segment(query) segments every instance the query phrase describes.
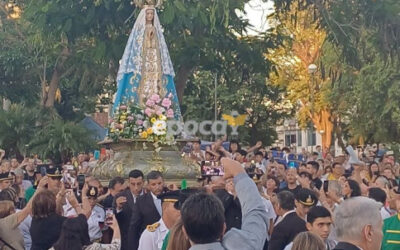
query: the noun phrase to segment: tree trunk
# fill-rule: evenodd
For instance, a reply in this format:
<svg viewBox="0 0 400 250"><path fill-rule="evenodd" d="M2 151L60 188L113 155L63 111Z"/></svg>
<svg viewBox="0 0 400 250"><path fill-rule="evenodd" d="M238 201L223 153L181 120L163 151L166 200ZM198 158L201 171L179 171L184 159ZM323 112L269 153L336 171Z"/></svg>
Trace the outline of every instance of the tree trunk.
<svg viewBox="0 0 400 250"><path fill-rule="evenodd" d="M187 81L194 67L190 65L182 65L179 69L176 76L176 89L178 97L180 103L182 103L182 100Z"/></svg>
<svg viewBox="0 0 400 250"><path fill-rule="evenodd" d="M330 147L332 143L332 138L333 124L331 120L331 113L328 111L324 109L325 110L322 110L318 113L314 113L313 117L311 117L311 118L317 129L317 132L321 134L322 140L322 148L324 153L328 151L329 151ZM320 132L323 131L323 133Z"/></svg>
<svg viewBox="0 0 400 250"><path fill-rule="evenodd" d="M65 62L70 54L68 47L64 47L56 64L52 76L49 86L49 87L47 91L45 91L45 96L43 99L43 105L48 108L54 107L55 98L56 92L59 86L59 82L63 71Z"/></svg>

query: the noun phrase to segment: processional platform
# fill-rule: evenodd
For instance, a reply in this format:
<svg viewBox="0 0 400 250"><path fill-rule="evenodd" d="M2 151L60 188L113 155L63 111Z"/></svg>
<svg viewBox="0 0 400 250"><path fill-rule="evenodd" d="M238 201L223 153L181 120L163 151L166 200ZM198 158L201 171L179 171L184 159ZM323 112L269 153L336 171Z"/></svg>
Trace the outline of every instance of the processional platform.
<svg viewBox="0 0 400 250"><path fill-rule="evenodd" d="M170 181L183 179L194 180L200 176L200 168L197 162L186 156L180 151L187 143L195 141L190 139L176 139L174 145L162 145L158 152L153 144L145 139L120 139L119 141L107 140L101 142L98 144L112 150L110 158L98 164L93 170L93 175L103 180L108 180L116 176L127 177L130 171L134 169L141 170L145 175L152 170L156 170L162 172L165 179Z"/></svg>

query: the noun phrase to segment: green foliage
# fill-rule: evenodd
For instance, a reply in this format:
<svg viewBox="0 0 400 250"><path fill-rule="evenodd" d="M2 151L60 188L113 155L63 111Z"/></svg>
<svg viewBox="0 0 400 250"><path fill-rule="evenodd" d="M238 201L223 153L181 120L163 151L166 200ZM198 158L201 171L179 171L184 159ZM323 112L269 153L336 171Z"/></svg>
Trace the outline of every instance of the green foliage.
<svg viewBox="0 0 400 250"><path fill-rule="evenodd" d="M58 161L66 158L75 152L84 151L95 148L95 144L91 137L91 132L80 125L70 122L63 122L54 111L50 109L46 110L38 110L29 108L23 105L19 105L13 104L8 111L0 110L0 148L6 149L8 155L12 156L16 156L21 159L23 155L32 154L37 154Z"/></svg>
<svg viewBox="0 0 400 250"><path fill-rule="evenodd" d="M336 1L324 0L277 0L275 2L278 15L287 14L293 4L298 4L298 10L292 17L296 22L298 12L305 10L313 17L315 24L327 31L328 39L324 45L321 57L318 63L319 69L327 83L325 87L329 89L322 98L328 102L333 113L337 136L342 137L353 143L359 143L358 139L363 138L365 143L380 142L394 143L399 141L399 121L398 98L400 94L399 79L400 40L398 38L400 34L400 2L395 0L376 0L354 1L340 0Z"/></svg>
<svg viewBox="0 0 400 250"><path fill-rule="evenodd" d="M0 58L0 96L12 100L17 103L24 103L28 105L32 105L38 101L40 90L40 84L38 80L37 68L35 64L37 60L37 53L31 44L25 42L26 36L32 35L31 31L26 26L11 19L7 19L5 8L5 0L0 3Z"/></svg>
<svg viewBox="0 0 400 250"><path fill-rule="evenodd" d="M276 135L274 129L279 120L287 116L290 112L291 108L282 106L284 102L281 89L269 85L264 74L248 74L245 79L243 76L245 69L239 70L234 68L229 71L224 71L224 74L218 75L217 96L217 119L221 120L222 113L230 115L232 111L236 111L240 114L248 114L248 118L244 126L239 127L239 139L246 144L253 144L259 140L263 141L265 145L269 145L273 142ZM210 72L201 71L196 73L194 78L190 79L183 102L182 108L185 120L195 120L199 121L206 120L214 120L214 106L215 102L214 97L215 92L214 85L215 75ZM203 138L211 141L214 138Z"/></svg>
<svg viewBox="0 0 400 250"><path fill-rule="evenodd" d="M12 105L8 111L0 110L0 148L7 149L7 153L10 155L15 155L20 158L23 154L27 152L27 146L32 138L33 138L35 133L36 119L35 111L28 108L22 105Z"/></svg>
<svg viewBox="0 0 400 250"><path fill-rule="evenodd" d="M99 94L110 93L116 90L115 78L121 56L134 22L139 10L132 6L130 0L64 0L29 0L16 2L23 10L21 20L11 20L1 19L7 28L0 36L0 71L5 64L5 72L10 72L4 80L0 79L11 93L0 90L0 95L17 102L33 97L29 103L38 103L41 92L41 84L50 82L64 50L68 50L64 63L59 69L60 76L59 85L62 97L61 103L55 105L59 118L42 119L40 124L58 135L60 124L56 126L43 122L58 119L69 121L77 121L83 117L83 113L93 113ZM269 85L266 80L272 65L265 55L267 49L274 48L280 41L280 35L272 32L261 34L257 37L248 37L245 29L249 27L248 20L237 15L238 11L244 11L244 6L250 0L231 0L227 1L203 0L167 0L158 12L176 72L177 93L183 94L187 82L186 95L182 105L186 120L194 117L200 120L213 118L213 76L216 71L219 75L218 98L219 115L236 110L243 114L248 109L253 110L248 122L242 133L246 141L250 142L250 134L262 137L266 143L272 140L272 128L281 115L274 108L261 105L266 99L278 104L282 99L281 90ZM8 87L16 83L21 84L20 89L29 89L26 85L35 90L30 94L17 92ZM48 148L42 145L34 147L49 154L55 153L54 146ZM44 129L40 135L50 139ZM70 152L61 152L64 156ZM16 96L23 96L20 101ZM20 80L23 76L26 82Z"/></svg>
<svg viewBox="0 0 400 250"><path fill-rule="evenodd" d="M50 158L56 161L64 160L76 153L94 148L94 142L89 131L80 125L70 122L65 122L56 118L40 130L38 132L30 144L30 151L38 153L43 158Z"/></svg>
<svg viewBox="0 0 400 250"><path fill-rule="evenodd" d="M353 118L354 133L365 136L367 141L372 141L397 142L400 134L400 79L399 68L390 67L383 60L377 60L369 65L365 65L361 70L356 85L354 93L356 94L356 112Z"/></svg>
<svg viewBox="0 0 400 250"><path fill-rule="evenodd" d="M400 34L400 17L398 14L400 11L400 2L396 0L367 0L359 1L337 0L333 1L329 0L277 0L275 3L278 12L286 12L294 2L298 2L300 9L309 9L313 15L315 21L319 23L328 33L330 40L339 47L342 48L341 52L343 57L352 65L360 67L359 48L362 47L366 49L367 44L364 39L367 37L374 47L381 53L389 56L398 58L400 45L400 41L398 38Z"/></svg>

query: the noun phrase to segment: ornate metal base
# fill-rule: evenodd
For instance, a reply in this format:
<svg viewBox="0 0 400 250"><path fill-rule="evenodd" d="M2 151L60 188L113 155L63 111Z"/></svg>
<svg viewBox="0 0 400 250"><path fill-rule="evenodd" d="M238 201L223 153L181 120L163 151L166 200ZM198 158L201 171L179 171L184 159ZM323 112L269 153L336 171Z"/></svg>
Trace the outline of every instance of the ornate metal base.
<svg viewBox="0 0 400 250"><path fill-rule="evenodd" d="M116 176L127 177L130 171L134 169L139 169L145 174L153 170L157 170L163 173L165 179L169 180L186 178L187 179L196 179L200 174L200 168L197 163L192 160L182 156L179 150L188 142L193 140L177 140L175 145L169 146L162 146L160 152L155 152L153 144L140 139L132 140L123 139L118 142L108 141L104 141L98 144L109 147L114 151L114 155L108 160L97 165L93 171L94 175L102 180L109 179Z"/></svg>

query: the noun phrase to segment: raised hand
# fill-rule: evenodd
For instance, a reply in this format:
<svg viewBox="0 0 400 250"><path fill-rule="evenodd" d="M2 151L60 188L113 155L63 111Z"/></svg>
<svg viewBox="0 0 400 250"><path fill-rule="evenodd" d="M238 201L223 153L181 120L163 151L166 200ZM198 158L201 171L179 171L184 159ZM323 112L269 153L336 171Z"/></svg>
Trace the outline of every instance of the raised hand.
<svg viewBox="0 0 400 250"><path fill-rule="evenodd" d="M116 199L116 204L117 210L122 210L123 206L127 201L127 198L125 196L121 196Z"/></svg>
<svg viewBox="0 0 400 250"><path fill-rule="evenodd" d="M224 177L225 179L232 178L241 173L245 173L245 171L241 164L238 162L234 160L227 158L223 158L221 161L221 163L224 168L225 173Z"/></svg>

